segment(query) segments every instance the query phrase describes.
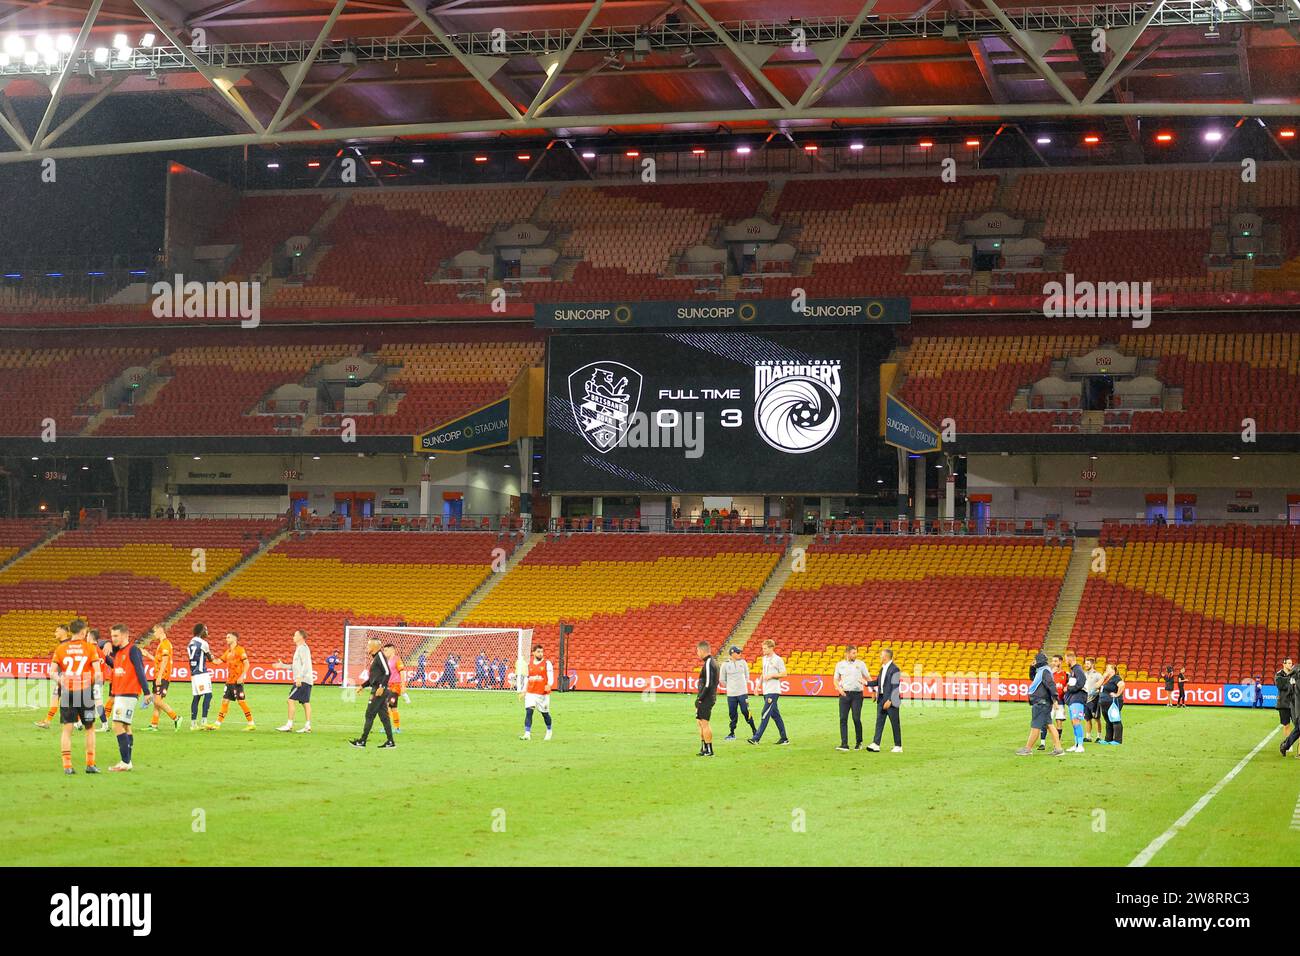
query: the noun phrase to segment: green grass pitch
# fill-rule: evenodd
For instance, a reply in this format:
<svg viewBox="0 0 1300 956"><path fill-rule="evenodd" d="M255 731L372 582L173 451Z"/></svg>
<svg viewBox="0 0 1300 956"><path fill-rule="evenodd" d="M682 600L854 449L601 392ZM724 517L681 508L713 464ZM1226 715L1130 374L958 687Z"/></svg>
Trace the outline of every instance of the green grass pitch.
<svg viewBox="0 0 1300 956"><path fill-rule="evenodd" d="M7 865L448 865L848 865L866 863L866 849L888 831L885 865L1126 865L1229 772L1278 725L1274 711L1130 707L1125 713L1127 741L1123 748L1091 747L1085 755L1014 757L1027 732L1026 705L1004 704L996 716L944 705L904 705L904 754L838 753L837 709L834 700L787 698L782 707L794 745L776 748L774 727L760 747L724 741L725 704L714 711L716 758L698 759L692 700L682 695L578 694L555 696L556 739L520 742L522 707L513 693L417 691L402 709L403 727L396 751L356 750L346 744L359 731L364 707L333 687L316 688L313 735L280 734L286 688L257 685L249 692L258 730L246 734L236 708L220 732L138 732L134 773L65 777L60 770L56 730L34 729L37 710L8 706L0 714L0 863ZM1300 854L1300 830L1291 829L1300 790L1300 760L1279 757L1276 737L1152 858L1151 865L1291 865ZM99 763L104 768L117 759L114 739L99 735ZM183 684L171 704L187 715L189 697ZM1058 860L1043 859L1045 839L1061 849ZM80 766L81 735L74 733L74 765ZM101 812L114 809L111 835ZM383 850L362 849L381 836Z"/></svg>

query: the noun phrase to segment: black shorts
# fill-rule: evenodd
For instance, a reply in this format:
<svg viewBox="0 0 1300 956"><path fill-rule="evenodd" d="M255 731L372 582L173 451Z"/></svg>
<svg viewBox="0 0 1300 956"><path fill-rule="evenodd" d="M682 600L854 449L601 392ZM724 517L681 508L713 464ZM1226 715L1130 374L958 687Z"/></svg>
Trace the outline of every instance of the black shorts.
<svg viewBox="0 0 1300 956"><path fill-rule="evenodd" d="M82 690L73 690L59 689L59 708L61 724L80 724L84 727L92 727L96 720L98 704L94 698L93 687Z"/></svg>
<svg viewBox="0 0 1300 956"><path fill-rule="evenodd" d="M168 692L170 683L170 679L160 679L154 681L153 688L153 695L157 698L165 698Z"/></svg>
<svg viewBox="0 0 1300 956"><path fill-rule="evenodd" d="M1046 731L1051 721L1052 705L1044 701L1034 701L1031 706L1031 728L1042 731Z"/></svg>
<svg viewBox="0 0 1300 956"><path fill-rule="evenodd" d="M1290 708L1280 707L1278 709L1280 724L1284 726L1291 724L1291 712Z"/></svg>
<svg viewBox="0 0 1300 956"><path fill-rule="evenodd" d="M700 720L709 720L711 717L711 713L716 701L716 696L708 696L710 697L696 699L696 718Z"/></svg>
<svg viewBox="0 0 1300 956"><path fill-rule="evenodd" d="M1084 709L1084 715L1086 720L1094 720L1098 719L1100 715L1099 700L1095 698L1085 702Z"/></svg>
<svg viewBox="0 0 1300 956"><path fill-rule="evenodd" d="M311 683L301 683L296 686L292 687L288 699L299 703L306 704L310 702L312 687Z"/></svg>
<svg viewBox="0 0 1300 956"><path fill-rule="evenodd" d="M235 684L227 683L223 695L223 699L233 701L241 701L245 699L245 692L243 684Z"/></svg>

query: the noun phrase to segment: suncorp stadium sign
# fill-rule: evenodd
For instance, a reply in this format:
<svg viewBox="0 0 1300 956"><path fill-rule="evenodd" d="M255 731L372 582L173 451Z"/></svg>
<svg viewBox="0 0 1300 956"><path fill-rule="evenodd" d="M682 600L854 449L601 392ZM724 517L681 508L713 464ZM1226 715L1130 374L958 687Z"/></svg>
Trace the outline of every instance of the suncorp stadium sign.
<svg viewBox="0 0 1300 956"><path fill-rule="evenodd" d="M414 450L418 452L436 451L453 452L470 452L503 445L510 441L510 399L504 398L498 401L421 434L415 437Z"/></svg>
<svg viewBox="0 0 1300 956"><path fill-rule="evenodd" d="M910 299L890 298L806 300L780 298L763 300L611 303L577 303L539 304L535 310L535 325L540 328L579 330L629 328L695 328L716 326L882 325L910 323Z"/></svg>

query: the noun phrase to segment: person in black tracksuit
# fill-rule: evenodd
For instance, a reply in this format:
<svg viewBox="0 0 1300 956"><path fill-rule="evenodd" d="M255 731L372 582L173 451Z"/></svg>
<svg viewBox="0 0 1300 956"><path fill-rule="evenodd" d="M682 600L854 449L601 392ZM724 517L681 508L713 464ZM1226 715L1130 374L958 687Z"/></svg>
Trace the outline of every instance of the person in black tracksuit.
<svg viewBox="0 0 1300 956"><path fill-rule="evenodd" d="M697 653L702 662L698 683L698 691L696 701L696 717L701 739L701 748L697 756L713 757L711 724L710 723L711 713L716 701L719 680L718 669L713 657L708 642L701 641L697 646Z"/></svg>
<svg viewBox="0 0 1300 956"><path fill-rule="evenodd" d="M386 741L379 749L387 749L395 747L392 725L387 706L388 686L390 678L390 668L384 650L377 639L371 638L367 643L367 652L371 658L367 679L361 686L371 690L367 706L362 735L350 742L355 747L364 748L376 716L378 716L386 734Z"/></svg>
<svg viewBox="0 0 1300 956"><path fill-rule="evenodd" d="M1276 707L1278 711L1280 724L1285 731L1289 732L1292 716L1290 704L1290 687L1294 665L1292 658L1288 658L1283 661L1282 666L1274 675L1275 686L1277 691Z"/></svg>
<svg viewBox="0 0 1300 956"><path fill-rule="evenodd" d="M1290 723L1292 728L1280 744L1280 753L1285 757L1289 750L1300 738L1300 703L1300 671L1295 668L1292 661L1289 657L1283 663L1282 668L1274 675L1278 693L1277 707L1281 724L1284 728Z"/></svg>

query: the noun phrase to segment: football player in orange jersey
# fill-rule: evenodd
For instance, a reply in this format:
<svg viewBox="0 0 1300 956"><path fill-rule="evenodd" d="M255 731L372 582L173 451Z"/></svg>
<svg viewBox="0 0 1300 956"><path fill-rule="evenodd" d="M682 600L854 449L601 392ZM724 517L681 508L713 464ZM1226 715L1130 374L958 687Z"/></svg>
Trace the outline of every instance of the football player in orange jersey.
<svg viewBox="0 0 1300 956"><path fill-rule="evenodd" d="M48 729L60 709L60 685L52 667L51 674L52 690L50 707L43 720L34 723L35 727L42 729ZM57 659L58 648L69 638L68 628L61 624L54 629L55 645L55 658Z"/></svg>
<svg viewBox="0 0 1300 956"><path fill-rule="evenodd" d="M544 651L541 644L535 644L532 649L532 659L529 663L525 687L518 695L524 700L526 710L523 734L520 740L530 740L532 718L535 710L541 711L546 727L545 740L552 740L552 720L549 709L551 691L554 685L554 670L550 661L544 659Z"/></svg>
<svg viewBox="0 0 1300 956"><path fill-rule="evenodd" d="M169 688L173 654L173 647L162 625L158 624L151 630L151 636L158 641L157 654L153 658L155 673L153 685L153 694L154 708L149 728L152 732L157 730L160 712L165 712L173 722L174 731L179 731L180 716L165 701Z"/></svg>
<svg viewBox="0 0 1300 956"><path fill-rule="evenodd" d="M249 671L249 662L246 650L239 643L239 638L237 632L231 631L226 634L227 649L221 659L228 667L225 689L216 723L212 725L207 725L204 729L219 730L228 712L230 702L234 700L238 703L246 718L246 732L256 729L251 711L245 700L244 683Z"/></svg>
<svg viewBox="0 0 1300 956"><path fill-rule="evenodd" d="M112 678L112 698L111 719L118 743L121 759L119 763L109 768L110 772L129 771L133 769L133 721L137 705L148 707L151 699L142 650L131 640L129 628L122 624L116 624L109 630L114 651Z"/></svg>
<svg viewBox="0 0 1300 956"><path fill-rule="evenodd" d="M403 671L404 665L397 653L395 647L391 645L385 645L383 650L390 666L390 680L387 691L387 704L394 734L401 733L398 706L404 692L404 676Z"/></svg>
<svg viewBox="0 0 1300 956"><path fill-rule="evenodd" d="M85 732L86 772L93 774L99 772L95 765L95 727L96 717L95 688L103 679L100 654L97 645L86 636L84 620L73 620L67 628L59 627L65 637L55 649L51 662L51 673L58 687L61 721L61 737L60 744L63 770L66 775L74 774L71 763L71 731L74 723L80 723Z"/></svg>

